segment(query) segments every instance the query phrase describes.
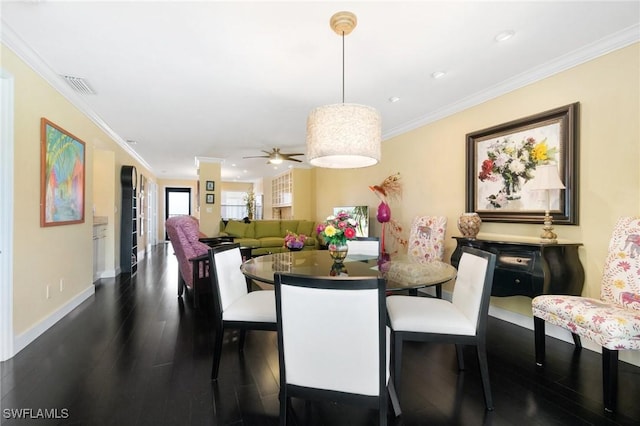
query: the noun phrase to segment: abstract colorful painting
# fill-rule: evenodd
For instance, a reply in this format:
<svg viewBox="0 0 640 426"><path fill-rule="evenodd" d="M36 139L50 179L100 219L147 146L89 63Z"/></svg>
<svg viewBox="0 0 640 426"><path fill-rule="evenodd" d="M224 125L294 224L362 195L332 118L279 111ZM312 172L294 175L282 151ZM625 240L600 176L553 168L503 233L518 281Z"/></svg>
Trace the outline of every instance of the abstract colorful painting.
<svg viewBox="0 0 640 426"><path fill-rule="evenodd" d="M41 186L40 205L41 227L84 223L85 178L85 143L68 132L42 117L41 122Z"/></svg>

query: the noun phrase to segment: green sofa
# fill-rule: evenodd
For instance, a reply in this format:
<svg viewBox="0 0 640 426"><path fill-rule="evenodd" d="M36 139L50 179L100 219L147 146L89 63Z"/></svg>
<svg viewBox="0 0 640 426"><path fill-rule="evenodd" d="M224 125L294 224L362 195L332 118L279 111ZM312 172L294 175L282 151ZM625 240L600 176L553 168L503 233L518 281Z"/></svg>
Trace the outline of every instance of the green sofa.
<svg viewBox="0 0 640 426"><path fill-rule="evenodd" d="M242 247L250 247L252 256L257 256L266 254L283 252L288 250L284 246L284 238L288 231L298 234L303 234L309 237L306 241L303 250L314 250L319 248L319 241L316 230L317 225L315 222L307 220L258 220L252 221L248 224L241 221L230 220L229 222L220 221L220 236L226 236L233 237L235 243L239 243Z"/></svg>

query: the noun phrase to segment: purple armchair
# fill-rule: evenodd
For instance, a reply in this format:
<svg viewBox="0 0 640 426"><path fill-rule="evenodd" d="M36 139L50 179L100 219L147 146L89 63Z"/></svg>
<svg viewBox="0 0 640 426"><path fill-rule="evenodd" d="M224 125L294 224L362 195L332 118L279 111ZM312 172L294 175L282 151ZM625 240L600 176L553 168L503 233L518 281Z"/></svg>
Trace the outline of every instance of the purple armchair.
<svg viewBox="0 0 640 426"><path fill-rule="evenodd" d="M182 296L185 286L192 293L193 303L196 308L199 304L199 295L210 291L208 253L210 246L200 241L199 225L197 219L187 215L183 216L175 216L167 219L165 226L179 264L178 285L178 297Z"/></svg>

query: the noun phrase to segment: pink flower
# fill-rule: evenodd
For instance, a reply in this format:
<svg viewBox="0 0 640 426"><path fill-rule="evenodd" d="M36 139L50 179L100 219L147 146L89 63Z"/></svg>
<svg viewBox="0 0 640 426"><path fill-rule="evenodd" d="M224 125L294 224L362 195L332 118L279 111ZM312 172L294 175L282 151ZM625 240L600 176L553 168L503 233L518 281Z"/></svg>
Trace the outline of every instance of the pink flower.
<svg viewBox="0 0 640 426"><path fill-rule="evenodd" d="M344 231L344 233L347 239L351 239L355 237L356 233L356 231L352 228L346 228Z"/></svg>

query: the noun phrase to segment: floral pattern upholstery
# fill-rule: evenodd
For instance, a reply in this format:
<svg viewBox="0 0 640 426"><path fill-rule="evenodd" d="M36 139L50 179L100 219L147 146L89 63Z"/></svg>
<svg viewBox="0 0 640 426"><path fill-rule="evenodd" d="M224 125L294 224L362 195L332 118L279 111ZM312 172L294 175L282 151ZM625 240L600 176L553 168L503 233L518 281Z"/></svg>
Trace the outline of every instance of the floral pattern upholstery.
<svg viewBox="0 0 640 426"><path fill-rule="evenodd" d="M532 300L533 315L555 325L568 329L573 333L589 339L610 350L640 349L640 217L622 217L618 222L613 232L603 273L601 288L601 298L597 299L574 296L546 295L538 296Z"/></svg>
<svg viewBox="0 0 640 426"><path fill-rule="evenodd" d="M415 218L411 226L408 249L408 255L414 260L423 263L435 260L443 261L444 253L444 241L447 222L447 218L443 216L420 216Z"/></svg>
<svg viewBox="0 0 640 426"><path fill-rule="evenodd" d="M179 273L184 283L188 288L192 289L194 285L193 263L189 259L208 254L209 246L199 241L200 234L198 220L190 216L185 215L183 216L175 216L167 219L165 226L170 240L179 263ZM204 261L199 263L196 279L208 278L208 270Z"/></svg>

